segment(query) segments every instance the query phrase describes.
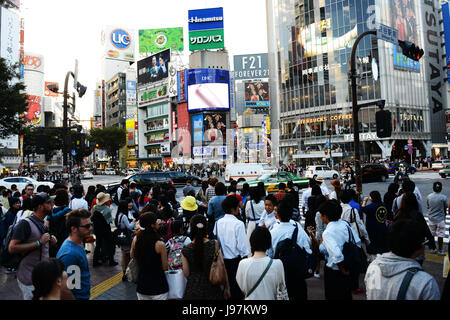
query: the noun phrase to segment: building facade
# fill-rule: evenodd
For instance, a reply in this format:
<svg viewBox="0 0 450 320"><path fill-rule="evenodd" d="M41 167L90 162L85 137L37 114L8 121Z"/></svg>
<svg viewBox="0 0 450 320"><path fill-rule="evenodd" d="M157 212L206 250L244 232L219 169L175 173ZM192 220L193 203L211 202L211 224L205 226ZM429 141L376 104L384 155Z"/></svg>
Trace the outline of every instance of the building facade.
<svg viewBox="0 0 450 320"><path fill-rule="evenodd" d="M109 80L106 83L106 127L119 127L125 129L125 122L127 105L126 104L127 97L126 96L126 74L122 72L119 72Z"/></svg>
<svg viewBox="0 0 450 320"><path fill-rule="evenodd" d="M329 161L329 149L335 162L351 160L353 155L353 126L349 77L349 61L352 47L357 37L364 32L377 28L377 22L398 29L398 39L410 41L423 48L425 43L424 30L426 4L422 1L344 0L295 1L291 0L267 0L268 37L272 116L272 142L279 145L281 163L287 164L294 162L305 165L314 162ZM359 44L357 50L358 104L384 99L387 110L391 111L393 131L390 138L378 139L376 135L375 106L362 109L359 114L360 145L362 161L377 159L404 159L409 161L411 157L404 148L409 138L413 140L413 157L431 156L433 142L440 143L432 139L431 118L436 117L436 110L432 110L430 100L432 83L428 75L430 57L426 55L417 63L403 56L395 45L367 35ZM446 130L438 124L433 130Z"/></svg>

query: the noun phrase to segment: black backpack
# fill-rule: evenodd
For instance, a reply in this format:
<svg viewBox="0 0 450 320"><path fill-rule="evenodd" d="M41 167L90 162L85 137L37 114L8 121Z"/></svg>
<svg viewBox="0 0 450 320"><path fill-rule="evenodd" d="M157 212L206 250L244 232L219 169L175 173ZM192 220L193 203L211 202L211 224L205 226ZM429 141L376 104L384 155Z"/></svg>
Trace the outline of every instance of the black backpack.
<svg viewBox="0 0 450 320"><path fill-rule="evenodd" d="M297 224L295 224L295 229L293 233L292 238L287 238L281 241L277 244L274 256L274 259L280 259L283 263L285 273L287 278L303 279L310 278L313 274L316 267L316 259L303 248L302 248L297 244L298 228Z"/></svg>
<svg viewBox="0 0 450 320"><path fill-rule="evenodd" d="M358 246L355 241L350 225L347 225L348 233L349 233L349 237L348 241L344 244L342 252L344 256L343 266L349 271L360 272L364 273L367 268L367 258L365 254L363 249Z"/></svg>

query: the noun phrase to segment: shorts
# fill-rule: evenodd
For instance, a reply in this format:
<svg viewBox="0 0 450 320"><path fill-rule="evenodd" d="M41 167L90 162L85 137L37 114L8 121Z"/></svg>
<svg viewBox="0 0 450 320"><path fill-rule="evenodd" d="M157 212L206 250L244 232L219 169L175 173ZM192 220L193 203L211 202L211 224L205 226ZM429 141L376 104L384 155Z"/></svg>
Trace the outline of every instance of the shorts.
<svg viewBox="0 0 450 320"><path fill-rule="evenodd" d="M445 238L445 227L446 229L445 221L440 221L442 222L437 223L430 221L429 222L429 227L431 232L433 236L436 236L440 238Z"/></svg>

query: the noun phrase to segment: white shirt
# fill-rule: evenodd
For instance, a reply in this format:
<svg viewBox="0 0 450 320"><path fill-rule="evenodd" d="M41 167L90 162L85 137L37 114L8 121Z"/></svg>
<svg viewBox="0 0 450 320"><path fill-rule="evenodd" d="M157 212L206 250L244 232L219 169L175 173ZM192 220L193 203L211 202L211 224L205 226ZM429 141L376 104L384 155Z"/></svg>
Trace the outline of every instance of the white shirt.
<svg viewBox="0 0 450 320"><path fill-rule="evenodd" d="M233 215L229 214L225 214L223 218L219 219L216 223L213 231L221 245L224 260L225 259L233 259L239 256L243 258L248 256L249 254L244 223L238 219Z"/></svg>
<svg viewBox="0 0 450 320"><path fill-rule="evenodd" d="M245 211L246 217L249 219L259 219L256 221L260 221L259 220L265 211L264 201L262 199L257 205L253 200L249 200L247 204L246 203ZM252 209L252 204L253 206L253 212Z"/></svg>
<svg viewBox="0 0 450 320"><path fill-rule="evenodd" d="M351 223L352 209L355 214L356 222L358 229L359 227L359 230L360 236L369 241L369 237L364 222L361 220L357 209L352 208L349 204L347 204L341 203L342 211L341 220L349 222L356 233L359 231L356 229L356 225L352 225Z"/></svg>
<svg viewBox="0 0 450 320"><path fill-rule="evenodd" d="M274 211L271 212L273 213L268 214L266 210L264 210L263 214L260 219L258 223L258 226L262 226L264 222L264 224L269 230L270 231L272 230L274 226L278 221L275 216Z"/></svg>
<svg viewBox="0 0 450 320"><path fill-rule="evenodd" d="M305 207L305 211L308 211L309 207L308 206L308 199L311 195L312 191L312 188L308 188L305 192L303 192L301 201L300 206L301 207ZM322 184L320 187L322 192L323 197L324 196L328 196L330 193L328 189L325 185Z"/></svg>
<svg viewBox="0 0 450 320"><path fill-rule="evenodd" d="M350 227L348 223L340 219L337 221L330 221L327 226L322 236L323 241L320 245L319 249L325 256L327 261L326 266L334 270L339 270L338 264L344 260L344 256L342 252L344 244L349 240L349 229L352 233L356 244L361 248L361 242L359 237L355 231Z"/></svg>
<svg viewBox="0 0 450 320"><path fill-rule="evenodd" d="M75 198L71 200L69 204L69 208L73 210L78 209L84 209L89 210L88 207L87 201L82 198Z"/></svg>
<svg viewBox="0 0 450 320"><path fill-rule="evenodd" d="M274 258L272 264L265 275L263 279L258 286L245 300L276 300L277 296L277 289L285 287L285 278L283 264L281 260ZM238 267L236 275L236 280L241 290L245 295L252 289L263 273L270 261L270 257L266 257L262 258L250 258L241 260Z"/></svg>
<svg viewBox="0 0 450 320"><path fill-rule="evenodd" d="M268 251L268 255L273 258L276 248L279 242L284 240L287 238L291 238L295 229L294 223L297 225L298 229L297 239L297 243L299 247L304 248L307 253L312 254L310 247L310 239L306 233L301 225L297 222L291 220L288 222L280 222L274 225L274 226L270 232L272 239L272 247Z"/></svg>

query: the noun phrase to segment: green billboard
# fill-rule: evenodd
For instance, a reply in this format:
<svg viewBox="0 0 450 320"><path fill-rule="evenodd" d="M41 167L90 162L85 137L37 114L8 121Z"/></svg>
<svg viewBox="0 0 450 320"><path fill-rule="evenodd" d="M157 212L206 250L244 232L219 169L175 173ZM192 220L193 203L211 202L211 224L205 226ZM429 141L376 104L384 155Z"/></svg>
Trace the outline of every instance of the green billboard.
<svg viewBox="0 0 450 320"><path fill-rule="evenodd" d="M170 48L173 51L184 51L183 32L182 26L177 28L172 28L150 29L139 30L139 53L156 53Z"/></svg>
<svg viewBox="0 0 450 320"><path fill-rule="evenodd" d="M214 29L212 30L190 31L189 34L189 51L195 51L205 49L224 49L224 29Z"/></svg>

